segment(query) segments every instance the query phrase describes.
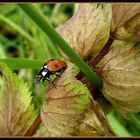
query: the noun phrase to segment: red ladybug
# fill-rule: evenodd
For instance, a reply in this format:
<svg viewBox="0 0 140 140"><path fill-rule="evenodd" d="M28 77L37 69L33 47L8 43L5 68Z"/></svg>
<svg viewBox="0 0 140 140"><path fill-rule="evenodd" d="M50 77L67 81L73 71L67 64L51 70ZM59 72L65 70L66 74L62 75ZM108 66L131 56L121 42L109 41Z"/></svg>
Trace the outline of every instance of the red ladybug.
<svg viewBox="0 0 140 140"><path fill-rule="evenodd" d="M55 88L55 86L53 82L50 77L50 75L55 75L59 77L60 74L67 68L67 64L63 61L59 59L50 59L49 61L45 62L45 63L39 73L36 77L38 83L41 79L44 85L45 80L50 81L48 82L52 81L52 82Z"/></svg>

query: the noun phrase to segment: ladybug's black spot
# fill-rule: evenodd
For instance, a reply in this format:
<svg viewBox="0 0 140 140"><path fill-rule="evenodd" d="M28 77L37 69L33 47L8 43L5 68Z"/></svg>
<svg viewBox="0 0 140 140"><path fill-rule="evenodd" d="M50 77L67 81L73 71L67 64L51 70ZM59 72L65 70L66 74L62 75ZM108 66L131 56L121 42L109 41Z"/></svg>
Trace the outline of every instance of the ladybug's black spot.
<svg viewBox="0 0 140 140"><path fill-rule="evenodd" d="M56 64L55 63L55 67L59 68L60 67Z"/></svg>

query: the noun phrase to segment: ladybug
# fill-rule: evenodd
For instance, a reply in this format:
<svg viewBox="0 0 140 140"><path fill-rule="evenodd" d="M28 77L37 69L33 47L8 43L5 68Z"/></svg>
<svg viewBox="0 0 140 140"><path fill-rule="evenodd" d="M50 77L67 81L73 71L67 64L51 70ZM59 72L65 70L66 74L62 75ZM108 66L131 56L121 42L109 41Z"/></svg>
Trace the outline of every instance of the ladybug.
<svg viewBox="0 0 140 140"><path fill-rule="evenodd" d="M41 69L39 73L36 77L38 83L41 79L43 83L44 86L45 79L46 80L53 83L54 87L56 88L54 83L53 82L50 77L52 75L57 75L55 76L60 77L60 74L67 68L67 64L63 61L59 59L50 59L49 61L45 62Z"/></svg>

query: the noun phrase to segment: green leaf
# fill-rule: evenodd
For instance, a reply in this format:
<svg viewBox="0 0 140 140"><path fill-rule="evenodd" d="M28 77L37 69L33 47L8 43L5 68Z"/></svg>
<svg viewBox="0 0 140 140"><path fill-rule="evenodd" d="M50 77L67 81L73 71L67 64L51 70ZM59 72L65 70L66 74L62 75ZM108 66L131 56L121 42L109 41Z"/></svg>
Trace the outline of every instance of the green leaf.
<svg viewBox="0 0 140 140"><path fill-rule="evenodd" d="M31 93L29 90L28 86L23 81L23 79L19 79L4 63L0 62L0 70L2 73L2 78L3 80L0 86L2 87L2 89L0 95L0 136L23 136L32 124L37 116L37 112L35 111L34 106L32 103L32 100Z"/></svg>
<svg viewBox="0 0 140 140"><path fill-rule="evenodd" d="M22 58L7 58L3 59L0 59L0 63L3 62L4 62L12 69L23 69L21 68L28 69L37 69L41 67L43 65L44 61L40 60L34 60Z"/></svg>

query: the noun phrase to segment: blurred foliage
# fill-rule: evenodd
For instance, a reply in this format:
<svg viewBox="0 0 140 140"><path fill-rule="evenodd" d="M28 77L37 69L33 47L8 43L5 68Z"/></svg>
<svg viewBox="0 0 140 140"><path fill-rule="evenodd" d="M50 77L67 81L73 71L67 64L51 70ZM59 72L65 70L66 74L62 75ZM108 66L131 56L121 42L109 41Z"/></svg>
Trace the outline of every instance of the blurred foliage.
<svg viewBox="0 0 140 140"><path fill-rule="evenodd" d="M59 58L61 57L60 53L57 48L56 44L53 42L38 28L36 26L24 12L15 4L0 4L0 59L9 58L24 58L34 60L38 60L41 62L40 63L45 61L51 58ZM44 14L47 20L55 28L59 25L63 24L64 23L76 12L78 4L62 4L56 3L58 4L35 4L39 10L41 10ZM40 64L36 69L14 69L14 72L16 72L20 78L21 76L25 82L29 85L30 89L31 92L32 90L33 99L37 109L41 107L44 100L44 95L46 88L41 84L36 85L35 82L35 78L40 68ZM134 127L132 121L122 119L117 113L113 111L107 115L111 125L116 133L117 136L138 136L140 135L140 131ZM136 118L140 119L140 113L138 113ZM2 89L1 78L0 80L0 90Z"/></svg>

